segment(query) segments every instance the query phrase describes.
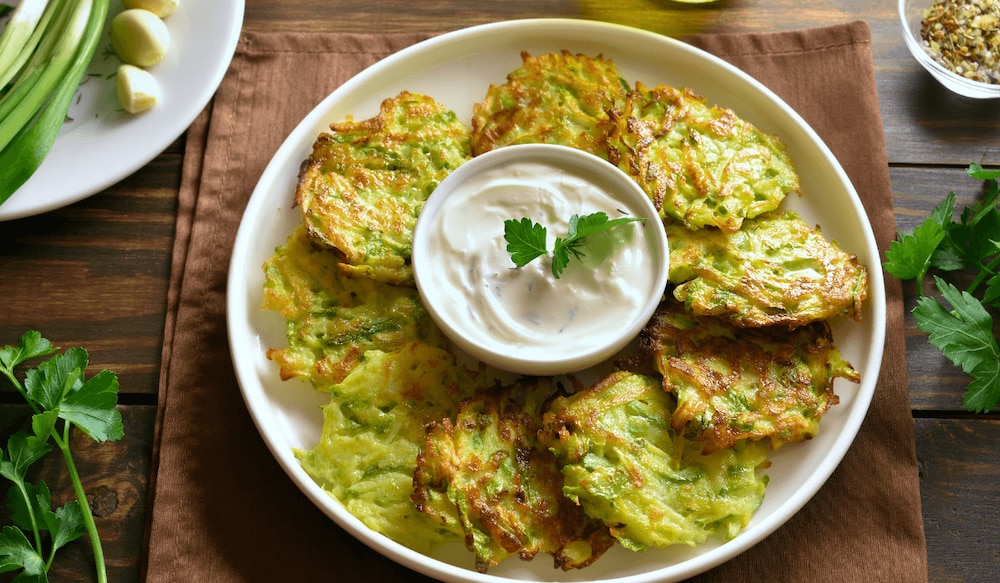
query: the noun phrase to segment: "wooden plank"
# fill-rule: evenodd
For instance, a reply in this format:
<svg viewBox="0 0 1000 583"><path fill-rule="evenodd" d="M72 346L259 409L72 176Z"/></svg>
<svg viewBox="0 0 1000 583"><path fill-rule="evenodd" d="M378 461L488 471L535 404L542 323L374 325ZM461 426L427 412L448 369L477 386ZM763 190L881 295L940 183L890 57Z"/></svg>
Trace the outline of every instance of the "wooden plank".
<svg viewBox="0 0 1000 583"><path fill-rule="evenodd" d="M914 423L920 471L921 497L930 571L929 583L983 582L996 580L1000 567L1000 554L995 541L1000 540L1000 514L995 507L1000 477L1000 466L996 462L996 453L1000 448L1000 420L918 419Z"/></svg>
<svg viewBox="0 0 1000 583"><path fill-rule="evenodd" d="M156 395L176 212L183 144L180 140L146 167L109 189L76 204L37 216L0 223L0 298L0 345L14 344L27 329L36 329L60 347L84 346L89 352L92 369L113 369L119 374L122 392Z"/></svg>

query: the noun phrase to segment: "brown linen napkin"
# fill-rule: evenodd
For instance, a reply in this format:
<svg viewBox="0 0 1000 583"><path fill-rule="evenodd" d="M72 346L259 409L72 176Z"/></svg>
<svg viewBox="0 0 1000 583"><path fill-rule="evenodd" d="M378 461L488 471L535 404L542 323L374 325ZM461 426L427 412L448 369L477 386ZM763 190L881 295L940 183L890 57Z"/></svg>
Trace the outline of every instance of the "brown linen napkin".
<svg viewBox="0 0 1000 583"><path fill-rule="evenodd" d="M229 357L225 325L226 272L235 234L246 202L270 157L299 120L335 87L375 61L431 35L422 34L388 35L273 33L244 34L234 59L212 107L203 113L188 132L164 347L147 538L146 579L151 583L187 580L231 582L315 581L427 581L369 549L336 526L303 496L274 461L256 430L240 395ZM865 424L845 460L813 500L777 532L739 557L701 576L696 581L925 582L927 573L913 433L908 403L900 285L888 281L888 340L877 392ZM883 251L895 233L890 185L873 74L868 26L861 22L811 30L771 34L694 36L686 40L729 60L771 87L805 117L832 148L860 193Z"/></svg>

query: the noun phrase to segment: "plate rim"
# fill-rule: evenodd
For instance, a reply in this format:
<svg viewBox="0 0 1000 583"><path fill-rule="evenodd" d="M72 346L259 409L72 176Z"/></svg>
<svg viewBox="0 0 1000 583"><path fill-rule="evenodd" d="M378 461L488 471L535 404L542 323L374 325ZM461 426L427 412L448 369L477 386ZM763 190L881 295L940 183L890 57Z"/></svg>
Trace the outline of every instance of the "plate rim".
<svg viewBox="0 0 1000 583"><path fill-rule="evenodd" d="M261 211L261 206L267 202L266 187L285 168L277 161L298 149L304 138L313 143L315 129L336 103L364 84L368 77L376 76L411 58L452 43L460 43L477 36L499 34L512 29L541 30L554 26L588 32L601 31L640 37L711 62L730 76L751 87L789 118L807 138L808 146L822 154L848 193L854 213L861 218L861 237L869 249L878 250L871 223L851 180L828 147L804 119L771 90L735 66L708 52L671 37L619 24L568 18L527 18L481 24L444 33L413 44L371 65L346 81L320 101L293 129L275 152L255 186L240 222L233 248L227 281L227 326L231 356L242 396L255 425L272 454L289 477L320 510L351 535L381 554L412 570L447 581L508 582L518 580L480 573L436 559L408 548L370 529L341 507L339 513L330 508L332 498L307 477L308 483L302 483L303 470L289 459L266 434L267 421L259 416L252 402L251 387L245 386L236 338L245 331L238 317L248 309L246 298L235 292L246 286L240 252L248 246L253 235L248 217ZM817 469L805 480L796 496L781 505L782 512L776 512L747 527L735 538L687 560L650 571L613 578L619 582L677 581L696 575L730 560L773 533L811 500L839 465L855 440L870 407L883 358L886 333L885 288L881 270L869 267L869 292L866 317L871 322L872 344L865 347L864 378L856 391L852 408L839 435Z"/></svg>

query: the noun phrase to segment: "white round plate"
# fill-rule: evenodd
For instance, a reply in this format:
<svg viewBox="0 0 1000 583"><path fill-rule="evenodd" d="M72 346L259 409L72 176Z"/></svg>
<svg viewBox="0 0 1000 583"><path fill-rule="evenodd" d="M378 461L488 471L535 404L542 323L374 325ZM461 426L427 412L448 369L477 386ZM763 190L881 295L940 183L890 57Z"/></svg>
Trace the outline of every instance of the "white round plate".
<svg viewBox="0 0 1000 583"><path fill-rule="evenodd" d="M106 188L135 172L163 151L186 130L215 93L232 59L242 27L244 0L182 0L175 12L164 19L171 37L171 45L164 59L148 69L159 81L163 99L153 108L135 116L122 110L117 97L114 74L120 61L113 53L108 32L111 19L124 9L121 0L112 0L102 38L50 153L32 177L0 207L0 221L32 216L74 203Z"/></svg>
<svg viewBox="0 0 1000 583"><path fill-rule="evenodd" d="M878 251L864 209L846 174L821 140L794 111L752 78L715 57L670 38L622 26L579 20L539 19L483 25L439 36L394 54L354 77L322 101L292 132L267 166L246 208L235 243L228 281L228 324L233 362L248 409L270 450L296 485L327 515L354 536L386 556L417 571L447 581L495 582L512 580L649 582L682 580L729 560L767 536L799 510L827 480L850 446L868 410L882 358L885 329L885 298ZM276 366L264 356L269 347L285 347L284 323L277 314L261 311L263 275L261 266L301 221L298 210L291 208L299 164L310 154L314 140L331 122L352 114L358 120L376 114L380 101L405 89L430 95L456 111L461 119L471 119L472 104L482 99L490 83L503 83L507 73L520 66L522 49L534 54L563 50L612 58L629 81L689 87L783 140L800 172L804 197L791 197L785 204L809 222L822 224L824 234L858 257L869 270L870 292L860 324L848 319L832 324L836 342L864 379L859 386L840 380L835 389L841 400L823 418L819 435L807 442L786 446L773 453L766 498L746 529L733 540L632 553L617 546L587 569L566 573L552 568L552 561L542 555L529 562L511 559L483 575L474 570L473 555L458 544L432 557L421 555L369 530L318 487L293 458L293 448L312 449L321 434L323 397L301 382L281 382Z"/></svg>

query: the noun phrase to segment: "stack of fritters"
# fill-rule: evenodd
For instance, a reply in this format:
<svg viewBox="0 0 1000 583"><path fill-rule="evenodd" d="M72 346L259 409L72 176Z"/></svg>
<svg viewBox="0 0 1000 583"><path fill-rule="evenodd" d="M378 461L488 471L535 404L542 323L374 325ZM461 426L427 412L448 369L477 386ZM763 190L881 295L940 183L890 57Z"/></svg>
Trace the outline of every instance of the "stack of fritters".
<svg viewBox="0 0 1000 583"><path fill-rule="evenodd" d="M268 351L284 378L299 377L330 393L320 444L298 455L306 472L370 528L424 552L443 541L464 541L482 572L508 557L550 553L559 569L589 566L616 540L631 549L698 543L715 534L730 539L746 525L764 497L768 449L816 435L821 416L837 401L832 379L860 380L833 344L828 318L858 317L867 292L867 273L858 262L792 213L775 210L787 194L798 193L798 178L781 141L684 88L628 86L612 60L564 52L522 56L522 65L476 103L470 129L431 97L405 92L385 100L373 119L332 124L302 167L296 195L304 223L267 263L264 307L279 312L287 323L288 348ZM413 226L425 200L437 184L470 156L508 145L539 142L571 146L607 159L635 178L661 212L671 247L668 298L641 335L639 353L618 363L620 369L587 388L571 376L572 394L550 379L520 379L503 384L483 365L464 366L428 317L411 282L410 257Z"/></svg>
<svg viewBox="0 0 1000 583"><path fill-rule="evenodd" d="M776 208L788 193L798 193L798 176L781 142L738 117L733 111L709 105L705 99L690 90L661 85L651 89L640 83L630 89L612 60L564 52L534 56L523 52L521 67L510 73L505 84L490 86L484 99L475 105L472 123L472 148L474 156L501 146L526 143L550 143L585 150L617 165L643 187L663 217L671 217L692 228L715 226L731 232L739 228L743 220Z"/></svg>
<svg viewBox="0 0 1000 583"><path fill-rule="evenodd" d="M426 500L422 513L415 508L410 498L417 457L423 447L425 423L453 415L458 403L482 390L477 375L456 364L454 356L447 351L415 340L394 350L369 350L343 381L330 386L330 401L323 408L324 423L320 440L313 449L295 452L303 469L350 512L370 528L414 549L428 553L442 543L462 540L463 532L455 506L448 499Z"/></svg>
<svg viewBox="0 0 1000 583"><path fill-rule="evenodd" d="M584 510L563 495L563 478L553 453L539 444L541 417L554 390L551 379L529 379L462 401L453 417L444 417L428 424L425 445L417 459L413 498L416 508L442 520L447 520L450 510L443 517L433 503L443 495L456 507L468 547L475 552L477 568L483 572L512 555L528 561L539 552L552 554L556 567L566 570L588 566L615 543L607 526L598 519L588 517Z"/></svg>
<svg viewBox="0 0 1000 583"><path fill-rule="evenodd" d="M670 247L669 294L682 305L669 304L669 312L701 317L702 331L698 344L682 356L690 364L718 374L682 375L675 355L685 350L677 345L684 334L665 334L655 321L645 332L646 351L657 359L666 390L677 394L681 402L673 417L675 429L709 442L709 448L732 447L738 440L771 438L772 446L813 436L820 417L834 400L831 381L836 375L857 381L857 375L833 347L825 320L844 315L858 320L867 291L867 272L859 262L793 213L776 210L787 194L799 194L799 179L782 143L726 109L713 106L694 92L662 85L650 88L639 82L623 97L605 98L607 119L593 114L585 130L570 123L558 142L608 158L637 181L662 213ZM573 55L574 66L561 72L556 86L537 81L554 77L545 68L571 57L564 53L559 60L522 54L523 66L509 75L507 84L491 87L473 125L473 144L483 140L482 128L495 127L493 120L515 119L526 127L547 127L557 123L558 111L524 105L564 100L563 93L601 95L591 75L576 74L588 57ZM603 78L621 78L609 61L598 59ZM590 147L592 135L606 130L601 146ZM737 350L720 350L734 335L740 338L733 345ZM771 349L764 350L752 339L766 339ZM765 374L749 373L753 366L769 369ZM799 347L791 351L776 350L778 345ZM768 385L788 383L783 391ZM696 423L697 429L684 428L687 422ZM695 393L714 397L694 398ZM503 99L513 93L519 99Z"/></svg>

